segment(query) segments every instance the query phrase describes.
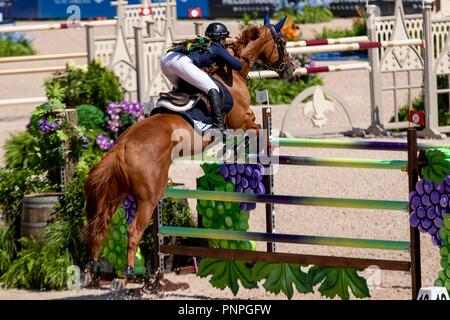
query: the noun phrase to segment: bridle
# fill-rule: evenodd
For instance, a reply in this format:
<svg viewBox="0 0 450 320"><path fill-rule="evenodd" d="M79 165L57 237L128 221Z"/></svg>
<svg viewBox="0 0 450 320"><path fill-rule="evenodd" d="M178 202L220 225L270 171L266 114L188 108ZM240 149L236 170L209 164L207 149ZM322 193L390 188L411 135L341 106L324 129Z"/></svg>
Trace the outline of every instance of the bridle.
<svg viewBox="0 0 450 320"><path fill-rule="evenodd" d="M285 49L286 43L283 41L281 33L276 32L275 27L271 24L264 26L268 28L270 28L269 29L274 40L276 44L278 52L278 60L274 67L267 64L260 60L257 61L256 64L266 69L280 73L285 71L287 67L286 63L284 62L285 58ZM273 47L272 50L268 58L269 59L273 54L275 49Z"/></svg>
<svg viewBox="0 0 450 320"><path fill-rule="evenodd" d="M267 24L269 25L265 25L270 31L273 38L277 47L278 53L279 58L275 66L271 66L267 64L260 60L255 61L255 66L260 67L264 69L274 71L278 73L284 72L287 67L286 63L284 62L285 56L285 52L286 44L283 40L281 34L277 32L272 24ZM250 81L250 90L253 90L258 87L262 79L259 75L259 82L253 89L253 81L248 75L244 75L240 70L239 74L245 79ZM246 61L250 65L252 64L249 58L243 57L239 54L237 56L242 59ZM269 59L273 55L275 48L272 46L272 50L268 58ZM260 70L258 67L258 73Z"/></svg>

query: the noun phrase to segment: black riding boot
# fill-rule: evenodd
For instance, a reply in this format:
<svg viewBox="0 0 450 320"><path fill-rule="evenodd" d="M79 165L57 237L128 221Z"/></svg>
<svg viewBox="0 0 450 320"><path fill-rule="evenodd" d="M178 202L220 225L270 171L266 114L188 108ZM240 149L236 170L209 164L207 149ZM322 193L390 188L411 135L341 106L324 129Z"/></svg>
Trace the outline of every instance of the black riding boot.
<svg viewBox="0 0 450 320"><path fill-rule="evenodd" d="M208 99L210 103L211 108L212 120L213 120L212 129L218 129L225 137L226 133L226 126L225 128L222 112L221 100L219 91L215 89L210 89L208 93Z"/></svg>

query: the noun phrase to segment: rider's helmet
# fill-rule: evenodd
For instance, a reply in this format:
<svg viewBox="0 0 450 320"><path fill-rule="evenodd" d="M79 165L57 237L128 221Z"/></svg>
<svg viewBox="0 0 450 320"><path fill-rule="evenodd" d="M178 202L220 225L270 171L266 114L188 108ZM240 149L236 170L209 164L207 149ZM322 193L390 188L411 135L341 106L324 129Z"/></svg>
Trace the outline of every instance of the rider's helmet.
<svg viewBox="0 0 450 320"><path fill-rule="evenodd" d="M230 33L225 25L221 23L215 22L214 23L210 23L206 29L205 34L205 36L213 40L220 40L225 38L229 36Z"/></svg>

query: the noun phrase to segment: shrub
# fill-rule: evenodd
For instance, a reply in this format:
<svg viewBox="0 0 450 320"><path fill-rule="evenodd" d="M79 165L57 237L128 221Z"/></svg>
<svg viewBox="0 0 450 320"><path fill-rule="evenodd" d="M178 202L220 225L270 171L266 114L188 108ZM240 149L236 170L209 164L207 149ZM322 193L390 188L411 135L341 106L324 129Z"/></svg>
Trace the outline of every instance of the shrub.
<svg viewBox="0 0 450 320"><path fill-rule="evenodd" d="M63 90L62 95L62 102L69 108L74 108L79 105L86 104L94 105L102 109L106 108L109 102L114 101L121 101L123 97L123 91L121 87L120 82L116 75L111 71L104 67L98 62L94 61L88 65L87 71L76 67L68 63L66 70L55 74L53 78L46 81L47 96L51 97L50 93L56 85Z"/></svg>
<svg viewBox="0 0 450 320"><path fill-rule="evenodd" d="M36 139L29 133L24 131L12 134L8 140L6 141L4 146L5 152L5 159L7 168L22 169L33 168L37 166L39 162L39 158L36 152L38 148L38 144Z"/></svg>
<svg viewBox="0 0 450 320"><path fill-rule="evenodd" d="M0 57L19 56L29 55L33 55L37 52L32 48L30 44L26 39L22 39L17 41L13 41L7 38L0 38Z"/></svg>
<svg viewBox="0 0 450 320"><path fill-rule="evenodd" d="M15 237L18 237L20 232L20 217L22 210L22 200L25 194L36 192L49 192L55 190L55 186L50 183L46 176L46 172L39 172L29 169L12 169L0 168L0 211L3 213L7 226L10 227Z"/></svg>
<svg viewBox="0 0 450 320"><path fill-rule="evenodd" d="M21 238L19 241L21 249L18 253L17 257L0 279L4 284L8 288L38 289L42 287L41 256L40 249L40 245L34 238Z"/></svg>
<svg viewBox="0 0 450 320"><path fill-rule="evenodd" d="M322 6L317 6L305 5L301 11L296 8L287 8L287 7L280 9L277 13L276 17L279 21L282 18L287 15L291 17L295 23L305 24L308 23L319 23L328 22L332 20L333 16L332 12L328 9Z"/></svg>
<svg viewBox="0 0 450 320"><path fill-rule="evenodd" d="M366 20L363 18L357 18L353 20L353 24L351 29L337 29L333 30L325 27L322 32L316 35L316 39L339 38L344 37L367 36L367 29Z"/></svg>
<svg viewBox="0 0 450 320"><path fill-rule="evenodd" d="M294 98L301 92L307 88L316 85L322 85L322 79L317 76L296 76L291 80L287 82L276 79L269 79L253 80L259 83L257 90L262 90L267 89L269 92L269 96L270 104L287 104L291 103ZM251 90L252 104L256 104L255 97L255 90ZM247 84L251 87L252 83Z"/></svg>
<svg viewBox="0 0 450 320"><path fill-rule="evenodd" d="M13 230L4 222L0 222L0 276L6 272L14 259L17 251Z"/></svg>
<svg viewBox="0 0 450 320"><path fill-rule="evenodd" d="M106 119L105 114L101 109L93 105L85 104L76 107L78 118L78 125L83 127L88 130L92 130L103 129L106 123Z"/></svg>

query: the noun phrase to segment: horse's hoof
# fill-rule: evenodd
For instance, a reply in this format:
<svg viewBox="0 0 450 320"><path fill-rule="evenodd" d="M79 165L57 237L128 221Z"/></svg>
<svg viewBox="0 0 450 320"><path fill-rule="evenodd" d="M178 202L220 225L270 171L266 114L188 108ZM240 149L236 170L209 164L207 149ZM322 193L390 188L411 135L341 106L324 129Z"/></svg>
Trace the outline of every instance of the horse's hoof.
<svg viewBox="0 0 450 320"><path fill-rule="evenodd" d="M96 273L98 270L98 263L96 262L97 261L92 260L88 261L85 267L85 272L94 273Z"/></svg>
<svg viewBox="0 0 450 320"><path fill-rule="evenodd" d="M123 272L123 276L128 279L131 279L135 277L134 270L131 266L127 266Z"/></svg>

